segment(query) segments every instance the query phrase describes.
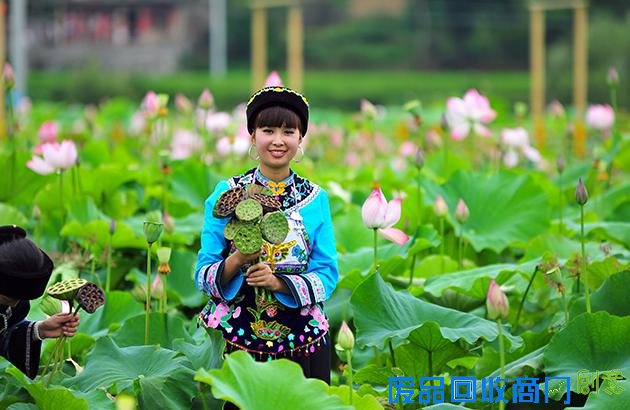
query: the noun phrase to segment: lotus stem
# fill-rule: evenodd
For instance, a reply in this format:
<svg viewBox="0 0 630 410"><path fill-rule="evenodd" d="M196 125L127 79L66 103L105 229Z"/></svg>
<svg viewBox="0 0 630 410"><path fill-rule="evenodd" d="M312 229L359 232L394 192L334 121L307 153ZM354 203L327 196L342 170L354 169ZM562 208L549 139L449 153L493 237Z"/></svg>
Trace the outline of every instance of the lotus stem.
<svg viewBox="0 0 630 410"><path fill-rule="evenodd" d="M562 180L560 180L559 199L559 221L560 219L559 228L559 234L563 236L563 201ZM562 175L560 172L560 176Z"/></svg>
<svg viewBox="0 0 630 410"><path fill-rule="evenodd" d="M503 338L502 323L500 316L497 320L498 328L499 345L500 363L500 378L502 379L499 384L503 385L505 377L505 347ZM499 410L505 410L505 403L502 399L499 403Z"/></svg>
<svg viewBox="0 0 630 410"><path fill-rule="evenodd" d="M389 342L388 340L388 345L390 353L392 363L392 367L397 367L395 357L394 348L393 350L393 345L390 338Z"/></svg>
<svg viewBox="0 0 630 410"><path fill-rule="evenodd" d="M353 403L353 377L352 360L351 355L352 357L352 352L351 350L347 350L345 351L346 355L346 359L348 368L348 376L349 398L349 402L351 406Z"/></svg>
<svg viewBox="0 0 630 410"><path fill-rule="evenodd" d="M149 325L151 305L151 243L148 243L147 250L147 270L146 274L147 278L146 300L145 315L145 345L149 343Z"/></svg>
<svg viewBox="0 0 630 410"><path fill-rule="evenodd" d="M407 287L411 287L413 282L415 265L416 262L417 254L414 254L412 258L411 266L410 269L409 282L407 286Z"/></svg>
<svg viewBox="0 0 630 410"><path fill-rule="evenodd" d="M164 292L163 290L162 305L162 313L166 313L167 311L167 275L163 274L160 274L162 280L163 286Z"/></svg>
<svg viewBox="0 0 630 410"><path fill-rule="evenodd" d="M580 204L580 209L581 241L582 265L581 274L584 278L584 289L585 293L586 309L587 313L591 313L590 295L587 277L586 254L585 249L584 226L584 206Z"/></svg>
<svg viewBox="0 0 630 410"><path fill-rule="evenodd" d="M458 266L459 270L463 270L463 231L464 227L463 224L460 224L460 232L458 240Z"/></svg>
<svg viewBox="0 0 630 410"><path fill-rule="evenodd" d="M566 293L562 292L563 304L564 313L565 319L565 323L568 323L569 319L568 306L565 294Z"/></svg>
<svg viewBox="0 0 630 410"><path fill-rule="evenodd" d="M374 235L373 233L374 239L374 246L373 244L374 249L374 253L373 268L375 272L377 269L378 254L378 250L377 239L378 239L377 234L377 229L375 228L373 229Z"/></svg>
<svg viewBox="0 0 630 410"><path fill-rule="evenodd" d="M440 250L440 256L441 256L440 260L441 274L444 274L445 267L444 264L445 245L444 228L444 218L440 216L440 235L441 239Z"/></svg>
<svg viewBox="0 0 630 410"><path fill-rule="evenodd" d="M517 328L518 327L521 314L527 295L532 285L536 275L538 271L538 268L536 268L530 279L530 280L521 300L517 313L515 324L515 328Z"/></svg>
<svg viewBox="0 0 630 410"><path fill-rule="evenodd" d="M113 235L110 230L109 235L108 242L107 255L106 278L106 285L105 290L106 292L110 292L111 286L111 276L112 254L112 245Z"/></svg>

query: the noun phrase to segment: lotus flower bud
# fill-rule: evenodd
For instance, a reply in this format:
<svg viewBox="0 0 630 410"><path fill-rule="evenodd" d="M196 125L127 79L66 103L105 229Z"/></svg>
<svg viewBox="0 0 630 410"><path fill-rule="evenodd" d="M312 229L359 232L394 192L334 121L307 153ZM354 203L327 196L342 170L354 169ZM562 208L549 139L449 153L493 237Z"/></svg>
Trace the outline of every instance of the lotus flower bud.
<svg viewBox="0 0 630 410"><path fill-rule="evenodd" d="M340 348L344 350L352 350L354 346L355 341L354 336L351 330L345 321L343 321L338 334L337 343Z"/></svg>
<svg viewBox="0 0 630 410"><path fill-rule="evenodd" d="M607 78L607 84L611 87L616 87L619 83L619 76L617 71L615 67L610 67L608 71Z"/></svg>
<svg viewBox="0 0 630 410"><path fill-rule="evenodd" d="M167 274L171 272L169 264L170 259L171 255L171 248L167 247L161 247L157 249L157 253L159 264L158 269L158 273L163 274Z"/></svg>
<svg viewBox="0 0 630 410"><path fill-rule="evenodd" d="M588 193L584 184L580 177L575 193L575 198L577 203L582 206L587 203L588 199Z"/></svg>
<svg viewBox="0 0 630 410"><path fill-rule="evenodd" d="M464 223L468 220L469 214L469 210L463 199L460 198L456 206L455 215L455 219L459 222L463 224Z"/></svg>
<svg viewBox="0 0 630 410"><path fill-rule="evenodd" d="M168 212L163 212L162 217L162 218L166 232L171 233L175 230L175 222L174 220Z"/></svg>
<svg viewBox="0 0 630 410"><path fill-rule="evenodd" d="M376 106L366 99L362 99L360 103L360 108L361 112L366 118L371 119L375 118L378 114L378 110L377 110Z"/></svg>
<svg viewBox="0 0 630 410"><path fill-rule="evenodd" d="M178 111L185 114L188 114L192 112L193 108L191 101L184 95L180 93L178 93L175 97L175 105Z"/></svg>
<svg viewBox="0 0 630 410"><path fill-rule="evenodd" d="M421 170L423 167L425 162L425 158L423 150L420 148L418 148L416 152L415 165L418 170Z"/></svg>
<svg viewBox="0 0 630 410"><path fill-rule="evenodd" d="M558 172L561 173L564 171L566 165L564 156L562 154L560 155L559 155L556 161L556 164Z"/></svg>
<svg viewBox="0 0 630 410"><path fill-rule="evenodd" d="M200 96L198 100L198 106L201 108L205 110L209 110L213 108L214 106L214 97L207 88L205 89L204 89Z"/></svg>
<svg viewBox="0 0 630 410"><path fill-rule="evenodd" d="M54 298L50 295L46 294L42 299L39 304L40 309L45 315L52 316L62 311L62 307L61 300Z"/></svg>
<svg viewBox="0 0 630 410"><path fill-rule="evenodd" d="M440 196L439 194L434 203L434 211L437 216L441 218L446 216L448 213L448 206L441 195Z"/></svg>
<svg viewBox="0 0 630 410"><path fill-rule="evenodd" d="M146 285L142 284L144 285L135 286L131 291L133 298L137 301L141 303L145 303L146 301L147 292L146 289Z"/></svg>
<svg viewBox="0 0 630 410"><path fill-rule="evenodd" d="M495 320L499 318L504 319L508 318L509 310L509 303L507 298L501 288L494 279L492 279L488 290L486 302L488 317L491 320Z"/></svg>
<svg viewBox="0 0 630 410"><path fill-rule="evenodd" d="M158 300L163 298L165 290L164 282L162 280L161 275L156 275L152 283L151 288L151 295L152 299L154 299Z"/></svg>
<svg viewBox="0 0 630 410"><path fill-rule="evenodd" d="M14 72L12 67L9 63L5 63L4 68L3 77L4 75L4 85L7 90L11 90L14 87L15 83Z"/></svg>
<svg viewBox="0 0 630 410"><path fill-rule="evenodd" d="M408 102L403 106L404 110L408 112L413 116L416 121L416 124L418 124L422 121L420 121L422 112L422 105L420 101L416 99L415 99Z"/></svg>

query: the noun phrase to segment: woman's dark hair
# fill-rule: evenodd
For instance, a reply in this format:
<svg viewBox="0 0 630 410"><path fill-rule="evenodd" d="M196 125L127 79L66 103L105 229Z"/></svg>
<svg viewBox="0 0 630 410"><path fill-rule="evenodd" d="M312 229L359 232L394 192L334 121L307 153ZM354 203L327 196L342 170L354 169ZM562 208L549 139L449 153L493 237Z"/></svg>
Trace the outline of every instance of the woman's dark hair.
<svg viewBox="0 0 630 410"><path fill-rule="evenodd" d="M29 239L25 238L22 238L0 244L0 272L39 272L44 264L44 256L40 249Z"/></svg>
<svg viewBox="0 0 630 410"><path fill-rule="evenodd" d="M254 122L255 128L266 127L279 127L298 128L302 136L305 134L303 125L298 115L293 111L287 108L276 105L264 109L259 112Z"/></svg>

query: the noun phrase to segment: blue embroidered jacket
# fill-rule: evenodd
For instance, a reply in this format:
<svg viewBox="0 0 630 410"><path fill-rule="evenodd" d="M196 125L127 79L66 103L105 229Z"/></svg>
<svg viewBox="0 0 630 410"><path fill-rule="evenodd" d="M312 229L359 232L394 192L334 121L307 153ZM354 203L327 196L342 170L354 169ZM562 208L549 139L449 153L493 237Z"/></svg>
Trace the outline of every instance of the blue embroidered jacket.
<svg viewBox="0 0 630 410"><path fill-rule="evenodd" d="M323 309L323 302L331 296L338 280L337 255L327 194L321 187L299 176L292 171L289 177L279 182L270 181L255 167L241 175L219 183L205 203L204 223L201 238L201 246L195 271L196 286L209 296L210 300L199 316L200 321L205 325L222 331L229 350L240 349L272 357L314 353L325 341L324 337L328 330L328 322ZM290 231L284 243L275 245L264 242L261 259L273 263L275 273L286 285L291 293L273 292L257 292L244 281L245 266L223 287L221 281L225 258L235 250L233 242L225 240L223 230L229 219L221 219L213 217L213 208L220 194L229 188L258 184L269 188L277 197L288 220Z"/></svg>

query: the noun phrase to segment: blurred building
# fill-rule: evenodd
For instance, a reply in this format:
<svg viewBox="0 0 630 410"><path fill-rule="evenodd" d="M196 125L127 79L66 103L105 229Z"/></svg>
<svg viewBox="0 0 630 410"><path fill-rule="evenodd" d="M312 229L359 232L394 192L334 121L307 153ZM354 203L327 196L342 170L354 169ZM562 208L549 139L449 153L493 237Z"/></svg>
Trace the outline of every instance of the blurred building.
<svg viewBox="0 0 630 410"><path fill-rule="evenodd" d="M29 66L36 69L63 69L84 67L91 64L103 70L170 72L176 70L183 55L194 52L192 39L207 36L208 24L207 1L149 0L49 0L29 2L27 27L28 39Z"/></svg>

